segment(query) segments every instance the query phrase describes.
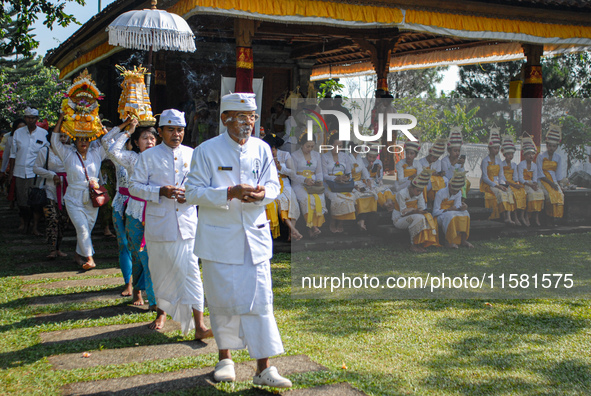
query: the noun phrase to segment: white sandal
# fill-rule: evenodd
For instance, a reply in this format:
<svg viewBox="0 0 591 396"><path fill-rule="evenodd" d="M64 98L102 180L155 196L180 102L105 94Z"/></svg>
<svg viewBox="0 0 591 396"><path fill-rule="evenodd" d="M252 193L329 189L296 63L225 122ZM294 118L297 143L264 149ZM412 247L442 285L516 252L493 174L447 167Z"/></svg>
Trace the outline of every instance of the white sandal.
<svg viewBox="0 0 591 396"><path fill-rule="evenodd" d="M260 385L273 387L278 388L288 388L292 387L292 383L289 379L282 377L274 366L270 366L259 374L253 377L253 383L256 385Z"/></svg>
<svg viewBox="0 0 591 396"><path fill-rule="evenodd" d="M235 381L235 376L234 363L231 359L227 358L220 361L216 364L214 372L214 380L218 382L231 382Z"/></svg>

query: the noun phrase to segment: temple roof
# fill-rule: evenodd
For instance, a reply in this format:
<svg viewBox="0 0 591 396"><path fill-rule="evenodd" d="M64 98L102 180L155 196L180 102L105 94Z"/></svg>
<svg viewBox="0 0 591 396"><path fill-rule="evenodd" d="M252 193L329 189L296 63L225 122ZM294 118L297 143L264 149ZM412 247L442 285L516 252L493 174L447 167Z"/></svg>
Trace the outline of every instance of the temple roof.
<svg viewBox="0 0 591 396"><path fill-rule="evenodd" d="M368 45L384 38L392 41L390 71L439 66L446 64L464 64L503 61L523 58L522 43L544 45L545 56L582 50L591 45L591 0L399 0L339 1L299 0L265 1L223 0L170 0L159 2L158 7L180 15L190 23L199 38L213 40L232 40L234 36L233 18L247 18L259 21L252 43L280 43L291 48L291 58L315 61L312 78L319 79L374 72ZM149 3L136 0L119 0L111 4L85 24L66 41L47 54L45 62L60 68L62 79L123 49L109 45L105 29L115 17L128 10L148 8Z"/></svg>

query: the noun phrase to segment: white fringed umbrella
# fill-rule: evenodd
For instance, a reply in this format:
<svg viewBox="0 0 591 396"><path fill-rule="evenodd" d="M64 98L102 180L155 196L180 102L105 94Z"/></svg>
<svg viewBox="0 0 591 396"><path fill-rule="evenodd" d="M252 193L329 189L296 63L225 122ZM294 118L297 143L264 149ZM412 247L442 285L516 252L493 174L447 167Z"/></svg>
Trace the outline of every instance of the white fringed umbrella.
<svg viewBox="0 0 591 396"><path fill-rule="evenodd" d="M196 51L193 32L185 20L178 15L162 10L156 9L156 0L152 0L151 9L136 10L127 12L117 17L107 28L110 45L149 51L148 60L148 70L146 86L150 90L150 71L153 51L166 50L175 51L192 52Z"/></svg>

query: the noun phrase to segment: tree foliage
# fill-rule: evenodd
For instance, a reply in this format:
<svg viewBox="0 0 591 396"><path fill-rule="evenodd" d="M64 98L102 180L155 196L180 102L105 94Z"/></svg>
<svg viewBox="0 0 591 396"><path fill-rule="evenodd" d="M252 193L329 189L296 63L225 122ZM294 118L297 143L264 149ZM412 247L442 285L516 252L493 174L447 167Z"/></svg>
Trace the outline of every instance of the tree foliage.
<svg viewBox="0 0 591 396"><path fill-rule="evenodd" d="M41 58L33 55L26 55L18 53L14 53L9 56L0 56L0 119L1 127L7 128L13 119L22 116L24 109L28 106L37 108L40 112L40 118L47 118L50 123L56 122L66 86L58 80L59 73L57 69L44 67ZM0 23L0 27L7 26L8 35L7 40L11 39L12 35L16 34L16 30L11 28L12 22Z"/></svg>
<svg viewBox="0 0 591 396"><path fill-rule="evenodd" d="M552 57L543 58L541 62L543 79L543 97L548 98L552 97L569 98L577 97L582 98L591 97L591 52L583 52ZM460 79L456 87L456 94L463 97L478 98L509 98L509 83L512 77L519 76L524 61L511 61L509 62L483 64L463 66L459 67L459 75Z"/></svg>
<svg viewBox="0 0 591 396"><path fill-rule="evenodd" d="M78 23L73 15L67 14L64 9L68 1L72 1L81 5L85 5L85 0L67 0L61 1L39 0L1 0L0 13L0 56L7 56L16 54L31 55L33 50L38 47L38 42L31 33L31 27L40 16L44 18L43 24L51 30L56 22L59 26L65 27L72 23Z"/></svg>
<svg viewBox="0 0 591 396"><path fill-rule="evenodd" d="M414 98L422 96L427 96L432 97L436 95L435 85L443 80L443 73L448 67L436 67L438 68L421 69L392 72L388 74L388 88L390 93L396 98Z"/></svg>

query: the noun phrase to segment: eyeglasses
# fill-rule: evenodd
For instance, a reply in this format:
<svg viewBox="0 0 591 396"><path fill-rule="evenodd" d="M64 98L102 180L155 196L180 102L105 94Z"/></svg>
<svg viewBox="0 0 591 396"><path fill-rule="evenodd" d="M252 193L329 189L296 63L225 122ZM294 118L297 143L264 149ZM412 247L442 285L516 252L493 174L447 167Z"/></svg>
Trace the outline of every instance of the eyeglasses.
<svg viewBox="0 0 591 396"><path fill-rule="evenodd" d="M236 120L240 122L248 122L246 121L254 122L259 121L257 120L261 117L257 114L239 114L235 116Z"/></svg>

